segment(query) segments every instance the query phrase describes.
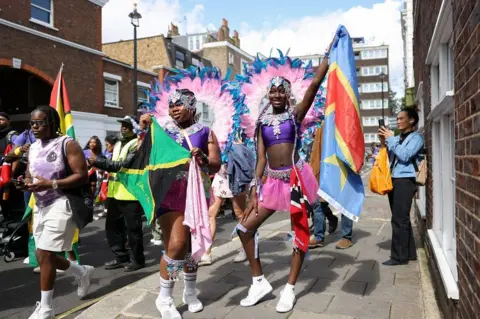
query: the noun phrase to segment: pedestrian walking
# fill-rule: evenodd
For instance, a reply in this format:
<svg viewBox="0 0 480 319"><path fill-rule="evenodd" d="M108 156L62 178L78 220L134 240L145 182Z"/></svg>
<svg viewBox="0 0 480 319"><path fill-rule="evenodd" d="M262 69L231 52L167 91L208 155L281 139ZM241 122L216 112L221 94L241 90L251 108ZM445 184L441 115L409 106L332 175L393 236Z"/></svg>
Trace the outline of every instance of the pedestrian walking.
<svg viewBox="0 0 480 319"><path fill-rule="evenodd" d="M70 261L58 254L60 252L72 251L72 244L76 229L71 206L63 190L77 188L88 183L88 175L85 157L79 144L67 136L60 136L60 119L56 110L48 106L39 106L32 112L30 123L36 140L30 147L28 157L28 164L25 178L16 184L17 188L33 192L36 200L36 204L33 211L34 217L33 234L37 250L37 259L40 266L40 277L41 299L30 319L45 318L54 318L53 297L56 268L76 277L78 285L77 295L82 298L87 294L94 270L92 266L85 265L81 266L74 261ZM72 172L67 177L67 171Z"/></svg>

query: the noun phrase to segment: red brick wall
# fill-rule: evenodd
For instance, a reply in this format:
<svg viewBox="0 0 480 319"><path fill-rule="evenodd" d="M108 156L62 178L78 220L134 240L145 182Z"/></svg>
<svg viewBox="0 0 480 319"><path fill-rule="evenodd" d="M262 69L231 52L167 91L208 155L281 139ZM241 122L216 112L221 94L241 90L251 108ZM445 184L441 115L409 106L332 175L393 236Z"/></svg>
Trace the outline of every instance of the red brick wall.
<svg viewBox="0 0 480 319"><path fill-rule="evenodd" d="M53 25L58 31L52 29L29 21L31 17L31 0L0 0L0 18L8 20L12 22L77 43L81 44L94 49L101 50L101 7L87 0L54 0L53 3L54 12L53 17Z"/></svg>
<svg viewBox="0 0 480 319"><path fill-rule="evenodd" d="M11 61L14 57L22 60L22 64L28 65L38 70L51 79L55 79L61 66L62 61L64 64L64 75L67 87L71 105L73 110L87 112L101 112L100 106L103 104L103 81L99 74L102 74L102 57L83 51L24 32L0 25L0 41L1 45L0 58Z"/></svg>
<svg viewBox="0 0 480 319"><path fill-rule="evenodd" d="M454 34L454 72L456 139L456 175L457 179L456 194L457 263L458 267L458 285L460 292L460 297L457 318L465 319L478 317L480 313L480 23L480 2L475 0L465 0L461 1L452 1Z"/></svg>
<svg viewBox="0 0 480 319"><path fill-rule="evenodd" d="M133 69L104 60L103 63L103 71L123 77L119 85L119 101L120 109L108 107L103 107L103 113L113 117L123 117L126 115L137 115L137 105L133 105ZM149 83L155 80L155 76L146 73L138 72L138 81ZM102 90L102 106L104 96ZM103 77L102 79L102 88L103 86Z"/></svg>

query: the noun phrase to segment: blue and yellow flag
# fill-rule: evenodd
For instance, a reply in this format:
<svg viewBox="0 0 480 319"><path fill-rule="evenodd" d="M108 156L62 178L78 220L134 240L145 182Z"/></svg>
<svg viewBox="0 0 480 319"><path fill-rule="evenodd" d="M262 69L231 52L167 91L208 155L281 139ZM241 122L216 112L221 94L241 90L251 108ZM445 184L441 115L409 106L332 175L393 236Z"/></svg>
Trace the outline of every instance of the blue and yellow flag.
<svg viewBox="0 0 480 319"><path fill-rule="evenodd" d="M320 187L318 193L321 197L350 219L357 221L361 211L365 196L363 183L359 174L363 165L365 145L362 126L360 122L359 101L354 53L350 36L344 26L340 25L337 29L335 39L330 52L329 68L327 90L327 99L325 113L320 176Z"/></svg>

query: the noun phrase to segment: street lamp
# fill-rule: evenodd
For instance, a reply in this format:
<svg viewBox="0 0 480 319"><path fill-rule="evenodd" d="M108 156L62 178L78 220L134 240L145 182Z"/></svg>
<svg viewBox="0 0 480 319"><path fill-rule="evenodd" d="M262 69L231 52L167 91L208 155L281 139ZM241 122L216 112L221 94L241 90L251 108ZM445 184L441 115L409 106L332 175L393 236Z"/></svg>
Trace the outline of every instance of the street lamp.
<svg viewBox="0 0 480 319"><path fill-rule="evenodd" d="M142 16L137 11L138 0L132 0L133 5L134 9L133 10L129 15L132 24L134 28L134 80L133 78L134 83L133 88L134 86L133 103L134 107L137 107L138 99L137 77L137 27L139 27L139 20Z"/></svg>
<svg viewBox="0 0 480 319"><path fill-rule="evenodd" d="M385 124L384 113L384 80L386 76L386 75L383 71L379 74L381 81L381 87L382 105L382 119Z"/></svg>

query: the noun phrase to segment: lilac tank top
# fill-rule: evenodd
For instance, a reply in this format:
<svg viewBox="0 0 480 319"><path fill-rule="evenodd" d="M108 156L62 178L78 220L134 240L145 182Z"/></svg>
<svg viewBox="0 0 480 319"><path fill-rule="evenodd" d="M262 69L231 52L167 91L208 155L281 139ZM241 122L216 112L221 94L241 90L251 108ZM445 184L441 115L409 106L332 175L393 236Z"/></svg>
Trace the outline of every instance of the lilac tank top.
<svg viewBox="0 0 480 319"><path fill-rule="evenodd" d="M267 149L271 146L278 144L285 143L294 144L295 142L296 135L294 122L293 121L288 113L283 113L278 115L268 114L262 117L261 122L261 131L264 144Z"/></svg>
<svg viewBox="0 0 480 319"><path fill-rule="evenodd" d="M30 174L35 182L35 176L39 176L49 180L57 179L58 180L66 177L66 171L65 167L69 163L65 163L63 150L62 149L71 138L67 136L63 136L43 142L40 140L35 141L30 147L28 157ZM44 191L34 193L36 204L39 207L46 207L54 203L58 199L65 196L61 190L56 190L51 189Z"/></svg>

